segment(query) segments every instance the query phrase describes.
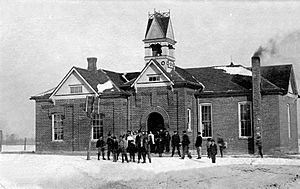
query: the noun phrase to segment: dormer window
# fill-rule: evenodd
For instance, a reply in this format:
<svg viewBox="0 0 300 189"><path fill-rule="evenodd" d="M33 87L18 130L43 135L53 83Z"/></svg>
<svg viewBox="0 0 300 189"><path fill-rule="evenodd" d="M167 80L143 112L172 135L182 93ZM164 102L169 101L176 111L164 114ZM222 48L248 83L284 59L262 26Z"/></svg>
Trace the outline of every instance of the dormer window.
<svg viewBox="0 0 300 189"><path fill-rule="evenodd" d="M70 93L74 94L78 93L82 93L82 85L71 85L70 88Z"/></svg>
<svg viewBox="0 0 300 189"><path fill-rule="evenodd" d="M149 81L153 81L151 82L156 81L160 81L160 75L153 75L149 76Z"/></svg>

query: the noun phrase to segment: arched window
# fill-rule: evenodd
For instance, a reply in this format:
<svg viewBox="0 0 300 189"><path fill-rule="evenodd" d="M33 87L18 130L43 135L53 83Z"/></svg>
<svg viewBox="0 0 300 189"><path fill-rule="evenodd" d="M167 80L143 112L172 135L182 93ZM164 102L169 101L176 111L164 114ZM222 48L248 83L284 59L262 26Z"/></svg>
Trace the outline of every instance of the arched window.
<svg viewBox="0 0 300 189"><path fill-rule="evenodd" d="M150 45L150 46L152 50L152 56L161 56L162 52L161 45L159 44L154 44Z"/></svg>

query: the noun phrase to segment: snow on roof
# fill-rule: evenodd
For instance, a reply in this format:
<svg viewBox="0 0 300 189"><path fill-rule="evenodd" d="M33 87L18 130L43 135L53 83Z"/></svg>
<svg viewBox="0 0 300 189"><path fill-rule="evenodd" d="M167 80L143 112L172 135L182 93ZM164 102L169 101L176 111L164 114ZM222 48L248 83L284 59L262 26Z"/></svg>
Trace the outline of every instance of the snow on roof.
<svg viewBox="0 0 300 189"><path fill-rule="evenodd" d="M236 67L220 66L216 66L213 68L217 69L221 69L225 71L227 73L233 75L237 75L252 76L252 72L249 70L245 68L240 66Z"/></svg>
<svg viewBox="0 0 300 189"><path fill-rule="evenodd" d="M101 93L105 90L109 89L113 89L113 84L110 79L109 81L108 79L108 81L102 84L99 84L97 85L98 93Z"/></svg>
<svg viewBox="0 0 300 189"><path fill-rule="evenodd" d="M53 91L54 91L56 87L53 88L43 92L36 95L33 96L44 96L44 95L53 93Z"/></svg>

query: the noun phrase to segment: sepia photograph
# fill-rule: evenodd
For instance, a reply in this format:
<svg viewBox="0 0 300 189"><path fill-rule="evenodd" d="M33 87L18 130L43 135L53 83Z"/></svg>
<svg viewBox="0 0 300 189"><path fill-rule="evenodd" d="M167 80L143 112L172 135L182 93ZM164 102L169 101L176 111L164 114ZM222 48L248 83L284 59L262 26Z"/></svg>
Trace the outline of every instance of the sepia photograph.
<svg viewBox="0 0 300 189"><path fill-rule="evenodd" d="M142 0L0 0L0 189L178 189L258 189L296 189L300 187L300 1L266 0L238 0L234 1L216 0Z"/></svg>

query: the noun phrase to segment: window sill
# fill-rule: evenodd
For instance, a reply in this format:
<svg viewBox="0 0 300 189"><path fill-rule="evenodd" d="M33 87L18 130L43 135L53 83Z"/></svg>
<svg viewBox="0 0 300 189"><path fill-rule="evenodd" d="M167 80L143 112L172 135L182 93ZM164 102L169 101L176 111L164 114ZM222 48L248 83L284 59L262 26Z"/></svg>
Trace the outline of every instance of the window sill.
<svg viewBox="0 0 300 189"><path fill-rule="evenodd" d="M239 139L244 140L248 140L246 139L254 138L252 136L246 137L239 136Z"/></svg>
<svg viewBox="0 0 300 189"><path fill-rule="evenodd" d="M63 140L52 140L52 142L57 142L60 143L65 141Z"/></svg>

